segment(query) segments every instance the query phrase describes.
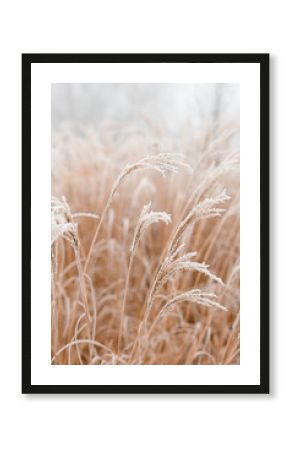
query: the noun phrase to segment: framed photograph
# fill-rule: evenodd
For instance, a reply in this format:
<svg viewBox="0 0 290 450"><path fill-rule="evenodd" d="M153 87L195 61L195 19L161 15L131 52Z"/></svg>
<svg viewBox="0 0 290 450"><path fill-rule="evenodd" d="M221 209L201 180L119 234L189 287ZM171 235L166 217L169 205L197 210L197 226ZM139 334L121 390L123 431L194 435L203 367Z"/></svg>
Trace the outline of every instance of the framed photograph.
<svg viewBox="0 0 290 450"><path fill-rule="evenodd" d="M269 393L269 54L22 54L22 61L22 327L22 393Z"/></svg>

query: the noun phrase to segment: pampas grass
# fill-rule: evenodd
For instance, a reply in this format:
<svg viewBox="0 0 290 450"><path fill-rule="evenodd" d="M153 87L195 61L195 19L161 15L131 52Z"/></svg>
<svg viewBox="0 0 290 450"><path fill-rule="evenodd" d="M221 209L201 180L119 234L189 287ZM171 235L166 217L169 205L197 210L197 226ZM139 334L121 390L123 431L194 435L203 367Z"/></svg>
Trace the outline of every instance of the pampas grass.
<svg viewBox="0 0 290 450"><path fill-rule="evenodd" d="M235 131L230 123L222 127L206 128L194 133L189 129L180 137L174 137L165 132L151 128L139 130L121 128L97 132L91 128L64 128L53 135L52 162L52 202L51 206L52 228L52 293L51 342L52 364L239 364L239 152L236 146Z"/></svg>

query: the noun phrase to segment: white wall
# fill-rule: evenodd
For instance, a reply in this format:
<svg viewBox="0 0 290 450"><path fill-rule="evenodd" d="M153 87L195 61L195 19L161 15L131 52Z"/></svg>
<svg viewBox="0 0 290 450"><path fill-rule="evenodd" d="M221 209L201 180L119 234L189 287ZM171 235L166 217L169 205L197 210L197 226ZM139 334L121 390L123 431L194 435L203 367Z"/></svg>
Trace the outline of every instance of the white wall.
<svg viewBox="0 0 290 450"><path fill-rule="evenodd" d="M85 448L166 449L193 448L204 449L289 448L289 324L290 310L289 287L289 194L290 190L289 181L289 110L290 88L289 40L287 2L282 0L257 2L250 0L234 1L170 1L158 3L154 0L144 2L128 1L60 1L40 2L27 0L2 4L0 36L1 48L0 118L1 128L1 237L1 324L0 331L1 353L1 428L0 441L2 449L81 449ZM20 219L21 71L20 52L62 52L68 52L271 52L271 116L272 227L271 264L272 268L271 345L271 396L265 396L119 397L75 396L22 396L20 392L21 361L20 354L21 307L20 260Z"/></svg>

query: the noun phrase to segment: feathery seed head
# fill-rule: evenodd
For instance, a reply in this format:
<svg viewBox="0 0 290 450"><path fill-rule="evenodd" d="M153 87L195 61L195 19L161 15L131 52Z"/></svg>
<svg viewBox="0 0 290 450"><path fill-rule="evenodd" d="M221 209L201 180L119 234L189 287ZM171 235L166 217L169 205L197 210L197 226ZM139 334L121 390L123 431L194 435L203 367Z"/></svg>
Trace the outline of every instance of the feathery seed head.
<svg viewBox="0 0 290 450"><path fill-rule="evenodd" d="M134 236L132 244L129 251L133 252L141 238L148 226L157 223L161 221L167 224L171 223L171 219L170 215L165 212L158 212L150 211L151 206L151 202L145 205L140 215L138 223L136 227Z"/></svg>
<svg viewBox="0 0 290 450"><path fill-rule="evenodd" d="M72 245L76 245L78 240L77 237L77 225L73 221L71 212L68 204L64 196L61 200L60 200L55 197L52 197L51 202L51 246L60 236L64 236Z"/></svg>
<svg viewBox="0 0 290 450"><path fill-rule="evenodd" d="M203 292L198 289L194 289L189 291L181 293L175 296L164 305L159 314L160 318L177 303L183 302L185 301L199 304L208 307L214 307L222 310L226 312L227 308L212 299L218 298L215 294L211 293Z"/></svg>

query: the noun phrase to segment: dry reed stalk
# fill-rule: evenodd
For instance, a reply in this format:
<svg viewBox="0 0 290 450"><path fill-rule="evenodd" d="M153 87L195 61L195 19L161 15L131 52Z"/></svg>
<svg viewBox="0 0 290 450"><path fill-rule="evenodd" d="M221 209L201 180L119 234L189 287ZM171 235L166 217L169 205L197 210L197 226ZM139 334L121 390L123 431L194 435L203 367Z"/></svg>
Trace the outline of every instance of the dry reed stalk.
<svg viewBox="0 0 290 450"><path fill-rule="evenodd" d="M126 280L124 295L121 312L120 326L118 338L118 349L117 353L119 356L122 335L123 329L124 316L127 300L128 291L130 276L131 271L134 258L138 245L142 237L146 230L150 225L155 224L161 221L167 224L171 223L171 218L167 213L163 212L158 212L150 211L151 203L145 205L140 215L138 222L136 226L134 235L132 243L130 249L130 257L128 270Z"/></svg>
<svg viewBox="0 0 290 450"><path fill-rule="evenodd" d="M53 197L51 203L51 215L52 223L51 230L52 234L51 241L52 246L56 240L62 237L69 242L74 251L76 264L79 277L79 286L83 303L84 304L88 338L91 339L90 327L91 323L90 313L89 308L84 278L84 274L81 262L80 253L80 244L77 231L77 226L74 222L69 206L64 196L61 201ZM91 346L90 351L91 353Z"/></svg>
<svg viewBox="0 0 290 450"><path fill-rule="evenodd" d="M137 163L126 166L117 179L114 184L109 196L105 207L102 213L97 227L85 262L84 271L87 272L88 265L102 225L106 215L110 207L114 197L118 189L127 176L134 172L141 170L148 169L154 170L158 172L164 177L168 172L177 172L178 166L182 166L189 167L182 160L182 155L178 154L162 153L155 156L155 155L150 156L139 161Z"/></svg>
<svg viewBox="0 0 290 450"><path fill-rule="evenodd" d="M193 208L179 224L170 241L166 257L164 259L160 264L148 295L147 306L144 319L145 325L149 317L154 301L155 296L166 282L172 277L175 272L186 270L194 270L203 273L213 280L222 284L221 279L212 274L208 269L208 266L203 263L191 262L190 259L196 255L196 252L188 253L180 257L176 257L182 249L182 245L180 246L181 239L185 231L189 224L193 225L200 220L220 216L224 209L214 207L230 198L223 192L215 198L210 198L206 199Z"/></svg>

